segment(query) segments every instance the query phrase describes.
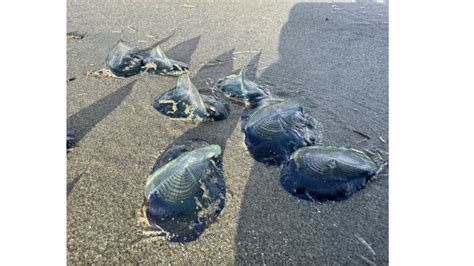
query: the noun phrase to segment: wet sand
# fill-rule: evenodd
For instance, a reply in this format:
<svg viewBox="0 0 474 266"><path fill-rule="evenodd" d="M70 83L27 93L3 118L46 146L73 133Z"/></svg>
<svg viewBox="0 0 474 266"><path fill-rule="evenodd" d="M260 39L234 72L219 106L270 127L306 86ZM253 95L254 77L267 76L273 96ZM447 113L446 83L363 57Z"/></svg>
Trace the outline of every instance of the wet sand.
<svg viewBox="0 0 474 266"><path fill-rule="evenodd" d="M388 264L388 175L383 175L346 201L320 204L299 200L286 192L279 183L279 169L255 162L245 149L239 122L242 107L232 104L230 117L223 121L198 125L171 120L152 109L153 98L176 85L176 78L147 75L140 75L125 79L101 79L83 76L85 72L102 69L108 51L120 38L143 49L159 41L169 57L191 64L190 75L197 88L205 88L207 78L215 80L235 72L250 62L248 78L271 87L274 95L285 98L300 97L304 106L324 127L323 144L356 148L388 150L388 145L380 140L379 135L388 142L388 11L386 3L316 3L241 1L224 4L213 2L166 2L145 1L130 3L122 1L89 2L68 1L67 31L88 32L84 38L67 40L67 78L77 78L67 84L68 128L75 129L79 140L76 147L68 153L67 198L67 256L69 264L90 263L104 263L243 264ZM227 189L226 207L217 221L210 225L198 240L184 245L144 236L138 221L138 211L142 203L145 182L156 159L170 144L189 138L200 138L223 147L224 172ZM371 139L366 140L354 130L367 134Z"/></svg>

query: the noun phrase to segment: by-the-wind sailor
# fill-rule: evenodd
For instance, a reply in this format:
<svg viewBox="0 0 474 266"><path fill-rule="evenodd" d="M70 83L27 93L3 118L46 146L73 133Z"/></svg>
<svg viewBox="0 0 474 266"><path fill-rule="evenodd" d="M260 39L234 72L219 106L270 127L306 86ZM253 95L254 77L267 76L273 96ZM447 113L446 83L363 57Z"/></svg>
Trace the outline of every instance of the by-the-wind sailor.
<svg viewBox="0 0 474 266"><path fill-rule="evenodd" d="M206 106L199 92L192 82L187 74L179 76L176 87L166 92L154 100L154 108L161 113L172 118L180 119L201 120L208 120L209 115L206 109Z"/></svg>
<svg viewBox="0 0 474 266"><path fill-rule="evenodd" d="M225 186L220 156L222 151L219 145L204 145L189 152L183 146L166 153L165 163L159 162L147 180L144 193L145 201L142 210L149 227L155 230L160 235L171 241L186 242L197 239L209 224L216 219L224 207L225 203Z"/></svg>
<svg viewBox="0 0 474 266"><path fill-rule="evenodd" d="M226 119L230 112L230 108L228 104L215 97L206 95L201 95L189 78L189 76L185 73L178 78L177 86L171 90L166 92L161 96L155 99L154 104L154 108L163 114L176 119L187 119L195 121L218 121Z"/></svg>
<svg viewBox="0 0 474 266"><path fill-rule="evenodd" d="M138 50L135 48L133 48L124 41L120 40L109 52L106 60L106 66L114 75L122 77L129 77L140 73L142 65L142 58L138 54Z"/></svg>
<svg viewBox="0 0 474 266"><path fill-rule="evenodd" d="M308 146L321 142L321 124L313 118L305 113L302 107L297 103L295 99L285 101L262 106L257 109L244 120L242 120L242 127L245 134L245 143L248 150L254 159L260 162L270 164L280 164L288 159L293 152L301 147Z"/></svg>
<svg viewBox="0 0 474 266"><path fill-rule="evenodd" d="M182 74L189 69L189 65L183 62L182 62L168 58L165 54L161 49L158 44L152 48L144 54L143 63L142 61L143 66L143 70L149 73L164 75L177 76Z"/></svg>
<svg viewBox="0 0 474 266"><path fill-rule="evenodd" d="M368 179L376 174L378 169L377 165L368 157L360 153L343 148L327 147L313 147L301 148L292 154L289 162L282 168L280 182L287 191L293 195L306 200L314 200L321 201L332 200L337 201L349 198L352 194L366 186Z"/></svg>
<svg viewBox="0 0 474 266"><path fill-rule="evenodd" d="M219 121L224 120L228 117L230 113L230 109L229 104L213 96L202 94L204 95L201 95L207 111L209 116L209 120L215 121Z"/></svg>
<svg viewBox="0 0 474 266"><path fill-rule="evenodd" d="M223 79L217 81L216 86L224 95L230 99L246 105L247 106L255 106L262 100L269 97L268 93L263 90L255 83L246 79L245 72L245 68L242 68L239 75L232 75L228 76Z"/></svg>

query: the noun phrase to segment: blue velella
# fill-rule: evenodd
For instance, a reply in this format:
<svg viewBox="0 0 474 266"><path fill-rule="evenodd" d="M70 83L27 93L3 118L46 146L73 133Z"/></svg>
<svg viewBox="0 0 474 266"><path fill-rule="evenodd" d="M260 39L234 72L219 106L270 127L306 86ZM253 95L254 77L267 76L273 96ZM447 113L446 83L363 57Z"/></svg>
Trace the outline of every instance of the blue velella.
<svg viewBox="0 0 474 266"><path fill-rule="evenodd" d="M289 193L302 199L308 200L327 201L327 200L336 201L347 199L357 191L365 187L368 179L377 173L378 167L375 162L364 154L356 151L343 148L312 146L314 147L303 147L292 154L288 163L282 168L281 172L280 181L282 185Z"/></svg>
<svg viewBox="0 0 474 266"><path fill-rule="evenodd" d="M287 160L294 151L302 147L307 146L314 145L321 142L322 136L322 127L320 123L303 111L303 108L294 98L283 102L269 102L256 109L250 114L242 118L242 128L245 135L245 143L248 150L254 159L262 163L278 165Z"/></svg>
<svg viewBox="0 0 474 266"><path fill-rule="evenodd" d="M154 108L161 113L171 118L178 119L182 119L196 121L217 121L226 119L229 115L230 109L227 103L221 101L214 97L200 94L198 90L191 81L188 75L186 73L179 76L176 87L166 92L161 96L156 98L154 102Z"/></svg>
<svg viewBox="0 0 474 266"><path fill-rule="evenodd" d="M127 43L121 40L109 51L107 56L106 63L106 67L115 75L121 77L129 77L140 73L142 66L142 57L138 53L138 49L132 47Z"/></svg>
<svg viewBox="0 0 474 266"><path fill-rule="evenodd" d="M228 76L223 79L217 81L216 88L222 92L226 97L239 103L241 103L247 106L255 106L264 99L269 97L269 94L258 86L257 84L251 81L246 79L245 72L245 68L242 68L238 75L232 75Z"/></svg>
<svg viewBox="0 0 474 266"><path fill-rule="evenodd" d="M166 92L154 100L154 108L161 113L172 118L178 119L201 120L206 120L209 116L202 98L199 92L192 82L187 74L179 76L176 87Z"/></svg>
<svg viewBox="0 0 474 266"><path fill-rule="evenodd" d="M202 98L207 110L209 119L211 121L219 121L224 120L229 116L230 112L230 107L228 103L216 97L202 94Z"/></svg>
<svg viewBox="0 0 474 266"><path fill-rule="evenodd" d="M182 62L168 58L165 53L161 49L158 44L153 47L145 52L144 51L142 64L143 66L143 71L154 74L174 76L178 76L184 73L189 69L189 65L183 62Z"/></svg>
<svg viewBox="0 0 474 266"><path fill-rule="evenodd" d="M210 145L204 142L199 142L193 147L186 143L172 147L160 157L146 183L144 196L145 200L142 210L149 227L156 231L159 235L170 241L177 242L187 242L197 239L209 224L215 220L225 206L225 184L223 174L221 158L221 149L219 145Z"/></svg>
<svg viewBox="0 0 474 266"><path fill-rule="evenodd" d="M176 76L183 74L189 69L189 65L183 62L171 59L167 57L158 44L149 49L141 50L131 46L128 42L120 40L108 53L106 61L106 67L115 75L121 77L129 77L138 74L143 71L154 74Z"/></svg>

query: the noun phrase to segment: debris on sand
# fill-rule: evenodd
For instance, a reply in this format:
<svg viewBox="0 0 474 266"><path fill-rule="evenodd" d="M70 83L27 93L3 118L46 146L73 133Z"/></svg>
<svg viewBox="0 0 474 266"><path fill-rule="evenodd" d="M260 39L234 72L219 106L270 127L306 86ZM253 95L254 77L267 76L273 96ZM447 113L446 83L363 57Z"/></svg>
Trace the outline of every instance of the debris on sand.
<svg viewBox="0 0 474 266"><path fill-rule="evenodd" d="M362 237L357 234L355 234L355 237L365 246L366 246L372 255L375 256L376 254L374 250L372 248Z"/></svg>
<svg viewBox="0 0 474 266"><path fill-rule="evenodd" d="M366 138L367 139L371 139L370 136L369 136L366 134L356 129L352 129L353 132L358 134Z"/></svg>
<svg viewBox="0 0 474 266"><path fill-rule="evenodd" d="M68 129L67 132L67 150L71 149L75 144L76 140L76 134L74 130L70 129Z"/></svg>
<svg viewBox="0 0 474 266"><path fill-rule="evenodd" d="M86 34L82 34L77 31L72 31L74 32L68 32L67 35L67 39L83 39Z"/></svg>
<svg viewBox="0 0 474 266"><path fill-rule="evenodd" d="M84 74L88 77L105 78L113 77L116 78L118 77L112 73L109 69L101 69L97 71L87 72Z"/></svg>

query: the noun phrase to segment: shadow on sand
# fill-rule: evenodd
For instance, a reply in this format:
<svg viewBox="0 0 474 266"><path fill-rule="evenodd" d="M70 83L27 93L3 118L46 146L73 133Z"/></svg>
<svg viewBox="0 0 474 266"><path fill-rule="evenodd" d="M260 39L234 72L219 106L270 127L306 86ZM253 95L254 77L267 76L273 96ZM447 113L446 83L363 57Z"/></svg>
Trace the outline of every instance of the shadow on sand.
<svg viewBox="0 0 474 266"><path fill-rule="evenodd" d="M354 137L344 124L348 121L378 134L383 134L387 132L387 52L387 31L381 23L370 21L370 17L361 12L360 4L301 3L294 5L280 34L279 60L264 71L257 83L270 85L274 96L286 99L297 96L302 99L302 106L324 125L323 143L333 145L354 147ZM255 162L251 170L243 195L235 243L236 248L235 263L241 265L260 263L270 265L285 264L388 264L388 183L387 179L374 182L351 198L343 202L321 204L296 199L282 188L279 181L279 167L271 167ZM370 12L386 12L386 6L373 4L363 5ZM355 109L359 110L362 119L356 116ZM344 16L335 16L340 11Z"/></svg>
<svg viewBox="0 0 474 266"><path fill-rule="evenodd" d="M239 124L240 116L242 112L243 108L235 104L230 104L230 115L226 120L202 123L187 131L167 147L169 147L186 140L195 139L200 139L212 144L219 144L221 147L224 154L227 141L234 130ZM234 48L222 54L209 62L223 62L223 64L209 66L205 66L199 70L197 74L192 79L192 81L200 91L203 94L212 95L210 92L205 90L206 84L206 79L210 78L214 81L229 75L238 73L240 70L234 70L233 61L233 54ZM252 68L247 71L247 75L251 80L256 76L256 68ZM259 54L252 58L249 64L257 64L260 56ZM222 96L222 101L227 101L223 98ZM217 135L216 132L220 132Z"/></svg>
<svg viewBox="0 0 474 266"><path fill-rule="evenodd" d="M76 133L75 146L101 121L120 105L131 92L134 85L141 77L136 78L130 77L130 79L135 79L124 86L84 108L67 119L67 128L72 130ZM176 59L188 63L191 61L192 54L194 53L200 40L200 36L196 37L180 43L166 51L171 56L176 56ZM73 191L75 184L81 179L82 173L67 184L67 196ZM169 40L175 33L171 33L170 35L158 41L149 47L140 51L145 51L159 44L161 44Z"/></svg>
<svg viewBox="0 0 474 266"><path fill-rule="evenodd" d="M134 85L137 80L133 80L124 86L120 88L114 92L102 98L73 115L67 119L67 129L74 129L76 133L76 143L79 143L82 138L88 133L101 121L113 111L116 107L120 105L123 101L131 92Z"/></svg>
<svg viewBox="0 0 474 266"><path fill-rule="evenodd" d="M81 110L67 119L67 129L73 129L76 133L76 144L101 121L113 111L118 106L123 102L127 95L129 95L135 82L141 78L138 78L129 83L110 94ZM174 59L189 63L192 55L195 51L200 40L200 36L185 41L171 48L167 51L167 55ZM150 49L157 45L165 42L171 38L175 33L171 33L170 35L158 41L149 47L141 50L142 52Z"/></svg>
<svg viewBox="0 0 474 266"><path fill-rule="evenodd" d="M165 149L166 150L176 145L184 143L190 140L203 140L210 144L219 144L222 150L222 156L223 158L226 148L226 144L232 133L239 124L240 118L243 109L244 108L234 104L229 104L230 110L230 114L228 118L222 121L204 122L189 130L169 144ZM234 70L233 61L233 48L210 61L211 62L222 62L222 64L214 65L205 65L195 74L191 81L195 84L202 94L212 95L210 90L206 91L207 79L216 80L232 74L236 74L240 70ZM256 69L255 67L249 70L247 74L250 78L254 79L256 75ZM260 57L260 53L251 60L249 64L257 64ZM201 232L192 239L193 240L197 239L202 232ZM226 101L223 97L222 101Z"/></svg>

